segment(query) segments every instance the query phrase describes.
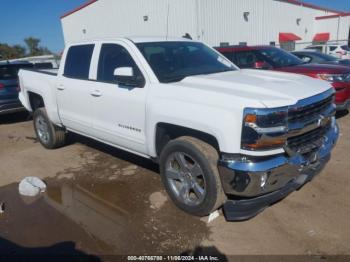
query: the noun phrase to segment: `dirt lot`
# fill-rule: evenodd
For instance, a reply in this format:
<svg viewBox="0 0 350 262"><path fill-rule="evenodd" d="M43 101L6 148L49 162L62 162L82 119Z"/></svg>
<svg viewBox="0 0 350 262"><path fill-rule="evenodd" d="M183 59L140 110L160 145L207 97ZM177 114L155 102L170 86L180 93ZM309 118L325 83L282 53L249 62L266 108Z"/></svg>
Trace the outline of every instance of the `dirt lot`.
<svg viewBox="0 0 350 262"><path fill-rule="evenodd" d="M73 136L70 145L58 150L50 151L46 150L36 141L31 121L27 120L25 115L20 114L9 117L0 116L0 200L6 203L5 213L0 215L0 253L17 252L38 252L103 255L108 254L183 254L204 251L214 254L236 255L289 255L310 254L317 255L350 255L350 162L349 158L350 146L350 115L340 118L341 136L330 163L324 171L310 183L281 202L269 208L252 220L238 223L229 223L221 216L209 224L205 220L189 216L176 209L168 199L162 187L158 173L158 167L151 162L84 138ZM27 176L36 176L44 179L48 186L48 190L46 194L36 199L21 198L18 193L18 181Z"/></svg>

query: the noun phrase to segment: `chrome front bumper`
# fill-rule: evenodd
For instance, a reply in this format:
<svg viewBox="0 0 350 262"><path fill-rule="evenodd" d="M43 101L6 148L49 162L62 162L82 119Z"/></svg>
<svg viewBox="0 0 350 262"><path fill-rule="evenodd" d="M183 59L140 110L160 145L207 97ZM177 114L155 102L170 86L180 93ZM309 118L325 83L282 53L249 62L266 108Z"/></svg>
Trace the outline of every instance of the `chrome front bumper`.
<svg viewBox="0 0 350 262"><path fill-rule="evenodd" d="M219 162L219 171L223 187L226 194L247 198L257 197L282 189L294 181L302 181L303 184L310 180L321 171L330 158L331 151L337 141L339 134L339 129L336 122L325 135L323 140L324 142L317 151L308 156L307 158L300 154L290 156L283 154L270 157L250 159L243 156L232 159L221 159Z"/></svg>

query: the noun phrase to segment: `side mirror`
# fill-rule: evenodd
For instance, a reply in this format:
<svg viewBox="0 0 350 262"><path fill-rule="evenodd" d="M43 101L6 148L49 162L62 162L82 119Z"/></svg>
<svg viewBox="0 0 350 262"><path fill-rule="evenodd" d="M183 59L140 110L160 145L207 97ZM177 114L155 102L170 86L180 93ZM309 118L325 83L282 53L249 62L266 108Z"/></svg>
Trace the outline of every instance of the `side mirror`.
<svg viewBox="0 0 350 262"><path fill-rule="evenodd" d="M254 68L257 69L270 69L271 67L269 64L263 61L258 61L254 63Z"/></svg>
<svg viewBox="0 0 350 262"><path fill-rule="evenodd" d="M131 67L119 67L114 70L114 73L115 79L118 85L133 87L144 87L145 83L145 81L142 75L136 76L133 68Z"/></svg>

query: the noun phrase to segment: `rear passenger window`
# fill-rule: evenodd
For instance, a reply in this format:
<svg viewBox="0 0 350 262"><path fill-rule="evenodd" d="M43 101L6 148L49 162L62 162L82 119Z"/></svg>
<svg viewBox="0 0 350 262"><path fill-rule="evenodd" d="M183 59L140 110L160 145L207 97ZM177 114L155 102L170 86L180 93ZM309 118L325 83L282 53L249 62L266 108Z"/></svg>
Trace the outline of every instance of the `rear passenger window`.
<svg viewBox="0 0 350 262"><path fill-rule="evenodd" d="M337 49L337 46L330 46L329 49L331 51L333 51Z"/></svg>
<svg viewBox="0 0 350 262"><path fill-rule="evenodd" d="M100 53L97 78L98 81L115 83L114 69L122 67L132 67L134 71L135 76L141 75L141 73L133 59L127 50L123 47L119 45L115 44L103 44Z"/></svg>
<svg viewBox="0 0 350 262"><path fill-rule="evenodd" d="M92 43L91 45L87 45L73 46L69 48L65 64L64 75L64 76L72 78L83 79L88 79L89 77L90 65L94 46Z"/></svg>

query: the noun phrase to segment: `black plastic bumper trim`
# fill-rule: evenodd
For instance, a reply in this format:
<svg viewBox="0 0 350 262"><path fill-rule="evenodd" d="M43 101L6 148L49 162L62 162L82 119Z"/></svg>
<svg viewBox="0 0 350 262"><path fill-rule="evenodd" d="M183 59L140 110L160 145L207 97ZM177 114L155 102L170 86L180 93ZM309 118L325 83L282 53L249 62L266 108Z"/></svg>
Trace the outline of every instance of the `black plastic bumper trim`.
<svg viewBox="0 0 350 262"><path fill-rule="evenodd" d="M279 190L265 195L250 199L238 200L239 201L232 200L228 200L224 205L223 209L225 217L227 221L242 221L247 220L254 217L260 213L269 206L281 200L289 195L289 194L303 186L306 183L313 178L308 177L303 183L291 182L283 188Z"/></svg>

